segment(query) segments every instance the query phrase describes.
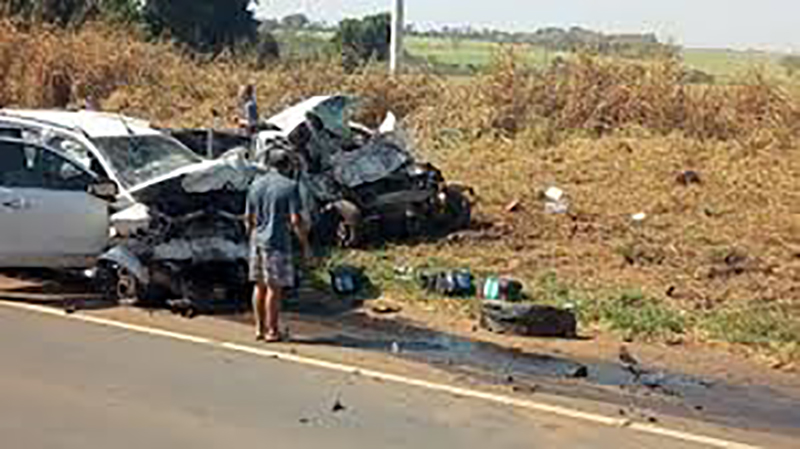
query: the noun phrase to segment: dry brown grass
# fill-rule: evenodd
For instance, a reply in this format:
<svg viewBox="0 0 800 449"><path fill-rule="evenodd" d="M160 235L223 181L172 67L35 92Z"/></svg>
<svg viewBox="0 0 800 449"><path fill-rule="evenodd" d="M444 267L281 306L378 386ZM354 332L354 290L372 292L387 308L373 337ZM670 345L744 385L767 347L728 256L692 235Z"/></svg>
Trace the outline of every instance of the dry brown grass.
<svg viewBox="0 0 800 449"><path fill-rule="evenodd" d="M491 70L471 80L455 82L423 72L391 78L378 66L347 76L335 61L278 64L258 71L252 63L224 56L211 61L190 57L163 43L144 43L130 30L116 30L97 24L72 32L37 27L24 30L0 21L0 103L13 106L46 107L57 103L60 87L66 84L74 104L89 92L102 100L103 107L145 117L166 125L184 126L209 125L214 107L230 118L235 115L236 91L245 82L255 82L264 114L274 112L309 95L339 92L361 94L366 100L366 119L374 123L390 108L406 120L425 156L442 166L449 178L475 185L481 195L480 214L504 236L499 240L475 238L458 242L392 247L379 254L354 255L377 264L426 262L473 267L481 271L507 273L528 281L532 288L545 273L555 273L562 281L593 291L635 288L657 301L690 313L705 314L720 310L752 310L777 306L797 317L800 310L800 154L796 140L800 132L800 103L787 87L775 85L757 75L735 86L687 86L680 82L682 67L672 60L642 65L581 57L538 73L518 64L514 54L500 54ZM558 185L568 193L572 205L570 215L546 215L538 196L543 186ZM703 180L701 185L682 186L675 179L682 170L696 170ZM521 200L522 210L511 215L502 209L510 200ZM641 225L634 225L629 216L642 211L649 215Z"/></svg>

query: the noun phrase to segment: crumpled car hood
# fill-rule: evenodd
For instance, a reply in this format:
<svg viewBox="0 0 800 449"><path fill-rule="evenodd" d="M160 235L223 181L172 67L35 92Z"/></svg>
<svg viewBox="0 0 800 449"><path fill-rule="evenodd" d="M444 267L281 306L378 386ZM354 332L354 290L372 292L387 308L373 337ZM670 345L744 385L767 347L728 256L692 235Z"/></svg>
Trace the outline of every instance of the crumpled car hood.
<svg viewBox="0 0 800 449"><path fill-rule="evenodd" d="M342 131L341 128L346 127L344 111L355 103L356 99L353 97L342 95L329 95L325 96L315 96L295 105L268 119L267 123L278 127L286 135L292 132L303 123L306 121L308 113L312 112L321 116L326 126L330 126L337 129L331 129L331 131Z"/></svg>
<svg viewBox="0 0 800 449"><path fill-rule="evenodd" d="M136 188L132 193L136 200L161 213L171 216L180 216L203 210L218 210L234 214L242 214L245 209L246 193L252 181L260 172L256 166L239 161L219 160L192 166Z"/></svg>

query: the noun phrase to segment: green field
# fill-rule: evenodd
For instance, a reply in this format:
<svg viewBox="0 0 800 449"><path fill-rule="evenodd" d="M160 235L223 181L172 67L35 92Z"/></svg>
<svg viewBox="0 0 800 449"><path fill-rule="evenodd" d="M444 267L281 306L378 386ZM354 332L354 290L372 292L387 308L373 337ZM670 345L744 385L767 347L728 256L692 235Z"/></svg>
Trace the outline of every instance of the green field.
<svg viewBox="0 0 800 449"><path fill-rule="evenodd" d="M722 81L731 81L746 75L753 70L778 77L785 75L779 64L781 54L751 51L738 51L719 49L683 49L683 57L688 67L711 74ZM423 38L413 37L406 40L406 50L414 57L436 64L454 66L479 68L490 63L503 44L479 41ZM538 46L520 44L513 46L524 60L535 66L544 66L558 56L565 56L565 53L549 52Z"/></svg>
<svg viewBox="0 0 800 449"><path fill-rule="evenodd" d="M752 70L760 71L770 76L784 76L784 72L778 63L782 54L751 51L737 51L721 49L684 49L683 56L686 64L692 67L724 79L745 76Z"/></svg>
<svg viewBox="0 0 800 449"><path fill-rule="evenodd" d="M570 55L560 52L547 51L541 47L523 44L510 45L483 41L461 39L431 38L412 36L406 39L405 48L413 63L428 65L446 72L465 74L472 73L490 64L495 56L505 47L513 47L518 55L532 66L546 66L556 57ZM782 77L786 75L778 63L782 54L753 51L740 51L721 49L683 49L683 57L688 67L700 70L714 76L721 82L732 82L755 71L774 77ZM323 54L330 49L329 43L334 33L301 32L281 32L277 34L284 55L290 57L306 57Z"/></svg>
<svg viewBox="0 0 800 449"><path fill-rule="evenodd" d="M490 64L495 55L501 48L503 44L482 41L449 39L436 39L417 37L412 37L405 40L406 51L413 56L426 60L431 63L438 64L460 66L472 66L478 68ZM528 62L534 65L544 65L558 53L548 52L542 48L530 45L518 44L513 46L520 55Z"/></svg>

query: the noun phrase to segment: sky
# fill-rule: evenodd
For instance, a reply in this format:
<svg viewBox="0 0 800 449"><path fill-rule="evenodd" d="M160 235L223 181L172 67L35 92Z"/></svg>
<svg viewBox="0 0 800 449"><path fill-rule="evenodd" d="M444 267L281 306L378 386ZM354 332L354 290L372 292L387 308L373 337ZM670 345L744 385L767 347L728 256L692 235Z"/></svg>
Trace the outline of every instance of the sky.
<svg viewBox="0 0 800 449"><path fill-rule="evenodd" d="M689 47L759 49L800 52L800 0L551 0L406 0L406 20L423 28L445 25L470 25L477 28L488 27L514 31L528 31L547 26L571 27L575 25L608 32L656 32L663 41L670 41ZM390 10L392 0L259 0L259 17L280 17L290 13L301 12L316 20L336 22L343 18Z"/></svg>

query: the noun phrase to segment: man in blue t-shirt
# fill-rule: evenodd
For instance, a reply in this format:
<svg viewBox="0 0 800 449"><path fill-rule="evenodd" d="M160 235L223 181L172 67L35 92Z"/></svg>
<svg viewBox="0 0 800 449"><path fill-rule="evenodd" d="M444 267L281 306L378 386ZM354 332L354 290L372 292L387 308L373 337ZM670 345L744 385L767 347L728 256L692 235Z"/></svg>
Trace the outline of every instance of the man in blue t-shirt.
<svg viewBox="0 0 800 449"><path fill-rule="evenodd" d="M272 151L268 156L269 171L255 180L248 192L246 211L248 235L251 247L250 266L250 278L255 284L253 300L256 323L256 338L263 341L274 342L282 340L279 328L279 311L285 288L294 286L295 270L292 254L292 232L298 237L303 258L309 256L308 231L301 217L301 203L298 185L291 177L293 166L292 159L285 150Z"/></svg>

